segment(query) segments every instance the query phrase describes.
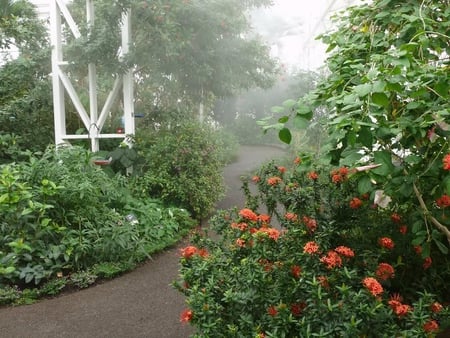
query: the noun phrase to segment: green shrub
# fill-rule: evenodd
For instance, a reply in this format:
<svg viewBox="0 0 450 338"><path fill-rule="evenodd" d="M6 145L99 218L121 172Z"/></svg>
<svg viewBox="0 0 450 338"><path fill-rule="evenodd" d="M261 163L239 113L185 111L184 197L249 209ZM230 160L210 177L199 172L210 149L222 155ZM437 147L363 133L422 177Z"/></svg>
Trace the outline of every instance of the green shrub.
<svg viewBox="0 0 450 338"><path fill-rule="evenodd" d="M224 164L221 146L216 137L215 131L208 125L201 125L194 121L186 121L182 123L163 126L156 131L145 130L137 138L136 146L140 155L144 157L144 164L139 169L143 174L135 180L135 193L142 197L161 198L165 203L187 209L196 218L200 219L206 216L213 208L216 202L222 195L224 191L224 184L222 176L222 169Z"/></svg>

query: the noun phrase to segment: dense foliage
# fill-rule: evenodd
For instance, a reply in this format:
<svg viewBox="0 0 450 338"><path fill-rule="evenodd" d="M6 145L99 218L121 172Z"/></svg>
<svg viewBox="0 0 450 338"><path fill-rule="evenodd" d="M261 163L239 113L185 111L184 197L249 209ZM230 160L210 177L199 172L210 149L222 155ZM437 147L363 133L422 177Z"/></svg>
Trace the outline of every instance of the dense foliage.
<svg viewBox="0 0 450 338"><path fill-rule="evenodd" d="M166 208L156 199L139 200L131 195L127 179L122 176L111 177L92 162L92 154L81 148L73 147L65 149L49 149L41 157L31 156L29 160L18 163L3 164L0 168L0 209L2 217L0 223L0 286L17 285L23 287L37 285L83 271L87 271L97 264L108 262L115 264L127 264L128 268L147 257L151 253L179 239L194 224L186 211L176 208Z"/></svg>
<svg viewBox="0 0 450 338"><path fill-rule="evenodd" d="M208 215L224 192L224 184L222 174L222 168L227 158L223 153L224 145L217 136L218 132L206 124L200 125L195 121L186 121L179 123L173 121L172 123L161 127L156 130L147 129L140 132L137 138L136 147L140 155L144 160L137 169L143 174L136 177L135 188L141 198L161 198L165 203L185 208L196 218L201 219Z"/></svg>
<svg viewBox="0 0 450 338"><path fill-rule="evenodd" d="M374 202L357 191L358 181L365 168L337 168L330 171L324 168L312 171L297 158L291 170L271 163L260 169L250 181L245 181L244 189L247 193L247 208L220 212L213 220L213 228L221 235L218 240L211 240L201 232L193 238L193 245L181 250L180 280L174 285L186 296L188 307L182 314L181 320L192 324L197 330L195 337L369 337L429 337L450 324L448 303L450 291L446 282L450 276L448 257L441 257L437 262L421 255L423 248L412 243L414 236L410 215L393 213L380 201ZM256 184L257 192L251 194L249 184ZM256 213L252 210L268 210L269 214Z"/></svg>

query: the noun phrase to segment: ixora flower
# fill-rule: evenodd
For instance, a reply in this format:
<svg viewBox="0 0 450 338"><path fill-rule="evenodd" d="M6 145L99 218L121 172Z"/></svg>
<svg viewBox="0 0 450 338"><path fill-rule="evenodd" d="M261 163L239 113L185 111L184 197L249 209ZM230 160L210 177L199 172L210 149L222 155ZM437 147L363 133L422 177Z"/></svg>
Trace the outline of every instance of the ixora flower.
<svg viewBox="0 0 450 338"><path fill-rule="evenodd" d="M261 234L267 234L268 237L276 241L279 237L280 235L280 231L274 228L259 228L255 233L256 236L258 236Z"/></svg>
<svg viewBox="0 0 450 338"><path fill-rule="evenodd" d="M446 207L450 206L450 196L449 196L445 194L440 197L441 198L436 199L436 203L439 208L448 208Z"/></svg>
<svg viewBox="0 0 450 338"><path fill-rule="evenodd" d="M181 252L181 256L186 259L190 259L191 258L195 255L197 255L204 258L208 256L208 252L204 249L200 249L194 246L187 246L187 247L180 250Z"/></svg>
<svg viewBox="0 0 450 338"><path fill-rule="evenodd" d="M392 299L387 302L393 311L398 317L402 317L408 314L408 313L411 309L411 306L404 304L403 304L398 300L394 299Z"/></svg>
<svg viewBox="0 0 450 338"><path fill-rule="evenodd" d="M430 268L430 267L432 264L432 258L430 257L426 257L424 260L423 265L423 269L425 270L429 268Z"/></svg>
<svg viewBox="0 0 450 338"><path fill-rule="evenodd" d="M297 265L293 265L292 267L291 265L291 273L295 279L298 279L300 277L301 271L301 267Z"/></svg>
<svg viewBox="0 0 450 338"><path fill-rule="evenodd" d="M239 215L243 218L252 221L256 222L258 220L258 216L252 210L245 208L241 210L240 209Z"/></svg>
<svg viewBox="0 0 450 338"><path fill-rule="evenodd" d="M388 237L383 237L379 239L378 242L380 246L386 249L391 250L393 249L395 245L392 239Z"/></svg>
<svg viewBox="0 0 450 338"><path fill-rule="evenodd" d="M267 312L270 316L275 317L278 313L278 311L276 307L272 305L273 306L270 306L267 310Z"/></svg>
<svg viewBox="0 0 450 338"><path fill-rule="evenodd" d="M450 168L450 154L448 154L444 156L443 161L443 168L444 170L448 170L449 172Z"/></svg>
<svg viewBox="0 0 450 338"><path fill-rule="evenodd" d="M315 232L315 231L317 227L317 221L314 219L307 216L303 216L302 220L303 222L310 232Z"/></svg>
<svg viewBox="0 0 450 338"><path fill-rule="evenodd" d="M351 258L355 256L355 255L353 250L345 246L339 246L333 250L342 256L349 258Z"/></svg>
<svg viewBox="0 0 450 338"><path fill-rule="evenodd" d="M332 269L336 267L340 267L342 264L342 260L338 253L334 251L330 250L326 255L320 258L320 261L325 264L328 269Z"/></svg>
<svg viewBox="0 0 450 338"><path fill-rule="evenodd" d="M353 197L350 201L349 204L350 208L355 209L356 209L360 208L363 204L362 200L357 197Z"/></svg>
<svg viewBox="0 0 450 338"><path fill-rule="evenodd" d="M376 272L375 273L378 278L379 279L383 281L384 281L393 277L394 277L395 270L394 269L390 264L386 263L380 263L377 268Z"/></svg>
<svg viewBox="0 0 450 338"><path fill-rule="evenodd" d="M310 241L306 243L303 248L303 252L309 254L315 254L319 252L319 246L316 242L312 241Z"/></svg>
<svg viewBox="0 0 450 338"><path fill-rule="evenodd" d="M193 317L193 312L191 310L187 309L186 309L181 313L180 317L180 321L183 323L187 323L191 321Z"/></svg>
<svg viewBox="0 0 450 338"><path fill-rule="evenodd" d="M427 332L433 332L439 330L439 325L436 320L428 320L423 326L424 331Z"/></svg>
<svg viewBox="0 0 450 338"><path fill-rule="evenodd" d="M401 217L398 213L395 213L391 214L391 220L395 223L399 224L401 221Z"/></svg>
<svg viewBox="0 0 450 338"><path fill-rule="evenodd" d="M383 288L382 286L375 278L371 277L365 277L362 282L365 287L373 296L377 296L383 293Z"/></svg>
<svg viewBox="0 0 450 338"><path fill-rule="evenodd" d="M434 302L430 307L432 312L434 313L438 313L442 311L443 309L443 305L438 302Z"/></svg>
<svg viewBox="0 0 450 338"><path fill-rule="evenodd" d="M308 173L307 177L312 180L314 181L318 180L319 176L317 172L313 171L312 171Z"/></svg>
<svg viewBox="0 0 450 338"><path fill-rule="evenodd" d="M280 177L276 176L272 177L271 177L267 179L267 183L271 186L274 186L282 182L282 179Z"/></svg>
<svg viewBox="0 0 450 338"><path fill-rule="evenodd" d="M298 220L298 216L294 213L290 212L287 212L284 217L285 217L286 220L294 222Z"/></svg>
<svg viewBox="0 0 450 338"><path fill-rule="evenodd" d="M280 173L284 174L286 171L287 170L286 167L282 166L278 166L277 168Z"/></svg>

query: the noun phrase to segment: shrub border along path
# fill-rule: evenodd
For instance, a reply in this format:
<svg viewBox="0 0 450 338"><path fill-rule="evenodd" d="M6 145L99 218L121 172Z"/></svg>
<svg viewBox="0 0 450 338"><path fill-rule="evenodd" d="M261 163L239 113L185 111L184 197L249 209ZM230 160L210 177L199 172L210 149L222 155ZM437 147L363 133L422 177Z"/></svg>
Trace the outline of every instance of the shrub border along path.
<svg viewBox="0 0 450 338"><path fill-rule="evenodd" d="M62 337L117 337L132 338L136 337L159 338L179 338L188 337L193 331L189 326L180 324L179 315L185 307L184 298L180 293L171 287L170 283L177 277L178 269L179 249L187 244L184 242L179 245L154 256L152 259L133 271L115 279L78 292L65 294L55 298L41 301L32 305L0 308L0 337L16 338L21 337L43 338ZM240 176L247 173L266 161L283 155L283 150L275 147L253 146L242 146L237 162L227 166L223 172L228 189L225 198L218 203L217 209L227 209L235 206L242 207L244 200L241 190Z"/></svg>

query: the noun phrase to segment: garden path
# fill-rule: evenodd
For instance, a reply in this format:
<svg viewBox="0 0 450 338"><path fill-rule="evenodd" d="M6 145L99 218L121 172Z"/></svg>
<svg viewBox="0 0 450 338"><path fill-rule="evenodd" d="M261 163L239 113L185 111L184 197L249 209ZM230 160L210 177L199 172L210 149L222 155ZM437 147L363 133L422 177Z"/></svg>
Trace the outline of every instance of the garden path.
<svg viewBox="0 0 450 338"><path fill-rule="evenodd" d="M64 294L55 298L41 301L35 304L25 306L0 308L0 338L52 338L57 337L72 338L115 338L135 338L139 337L154 338L184 338L194 331L187 325L182 325L179 321L180 314L185 307L184 297L170 286L171 282L177 278L178 270L179 248L187 244L184 242L157 255L135 270L115 279L78 292ZM224 171L224 177L228 188L226 197L218 203L217 209L225 209L243 205L244 199L240 189L241 185L240 176L249 172L267 160L281 156L284 152L280 148L257 146L242 146L236 162L227 166Z"/></svg>

